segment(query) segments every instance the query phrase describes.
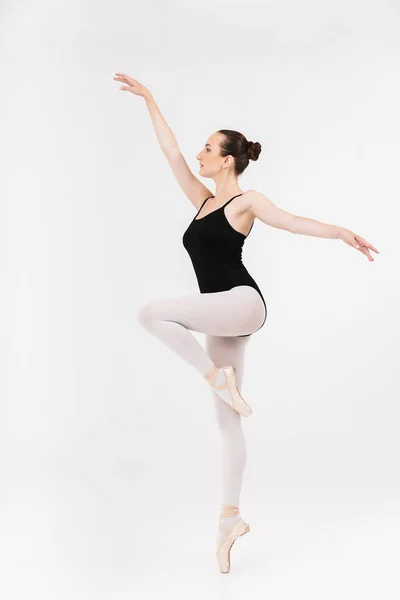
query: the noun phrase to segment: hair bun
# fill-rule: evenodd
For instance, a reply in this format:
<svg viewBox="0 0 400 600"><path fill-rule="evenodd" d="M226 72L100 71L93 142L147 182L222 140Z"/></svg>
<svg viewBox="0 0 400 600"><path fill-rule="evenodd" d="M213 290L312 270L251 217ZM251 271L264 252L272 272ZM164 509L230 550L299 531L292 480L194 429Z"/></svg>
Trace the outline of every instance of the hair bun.
<svg viewBox="0 0 400 600"><path fill-rule="evenodd" d="M248 144L248 155L251 160L257 160L261 151L261 145L259 142L255 142L249 141Z"/></svg>

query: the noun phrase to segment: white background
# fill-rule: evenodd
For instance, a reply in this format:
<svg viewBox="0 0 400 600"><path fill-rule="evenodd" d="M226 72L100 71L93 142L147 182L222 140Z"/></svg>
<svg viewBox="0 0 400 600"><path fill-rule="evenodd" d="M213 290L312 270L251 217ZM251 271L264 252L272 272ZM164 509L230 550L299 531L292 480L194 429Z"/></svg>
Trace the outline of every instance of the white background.
<svg viewBox="0 0 400 600"><path fill-rule="evenodd" d="M168 598L332 600L362 598L398 599L400 592L399 559L400 509L399 456L399 312L400 8L396 0L278 1L178 0L141 3L133 1L7 2L1 3L1 203L0 226L1 303L1 600L111 600ZM148 300L197 292L197 282L181 237L196 212L176 181L158 144L144 100L120 89L113 77L116 71L128 73L150 89L193 172L198 175L197 155L209 135L222 128L235 129L262 145L262 153L239 180L240 189L257 189L286 211L351 229L381 250L373 262L341 241L290 234L257 221L244 247L243 261L263 292L268 308L268 321L248 344L243 392L255 412L243 421L248 453L240 510L252 529L232 550L230 575L220 575L213 550L220 505L220 440L210 394L196 372L139 325L136 313Z"/></svg>

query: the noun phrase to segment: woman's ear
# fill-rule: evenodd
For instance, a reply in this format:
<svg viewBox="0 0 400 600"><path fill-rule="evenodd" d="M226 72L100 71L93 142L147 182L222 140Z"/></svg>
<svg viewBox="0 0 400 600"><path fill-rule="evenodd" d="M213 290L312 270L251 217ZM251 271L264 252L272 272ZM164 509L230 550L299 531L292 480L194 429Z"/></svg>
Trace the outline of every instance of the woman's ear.
<svg viewBox="0 0 400 600"><path fill-rule="evenodd" d="M227 155L229 156L226 156L224 161L225 165L223 166L229 167L233 166L234 162L232 155Z"/></svg>

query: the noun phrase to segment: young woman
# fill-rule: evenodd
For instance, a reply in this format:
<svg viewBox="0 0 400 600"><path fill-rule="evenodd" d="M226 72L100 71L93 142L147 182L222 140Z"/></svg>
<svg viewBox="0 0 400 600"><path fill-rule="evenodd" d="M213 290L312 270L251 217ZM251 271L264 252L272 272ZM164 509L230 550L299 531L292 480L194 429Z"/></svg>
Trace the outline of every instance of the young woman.
<svg viewBox="0 0 400 600"><path fill-rule="evenodd" d="M240 417L250 415L252 411L241 395L245 349L251 336L265 324L267 307L260 289L243 264L241 258L243 244L252 229L255 218L270 226L317 237L340 239L367 256L373 262L369 250L379 251L360 236L345 228L294 215L278 208L264 195L256 190L242 191L238 184L238 178L248 165L250 159L257 161L262 145L247 140L241 133L229 130L220 130L211 135L197 156L200 175L215 182L215 195L192 173L180 151L176 140L148 89L124 73L116 73L114 79L125 84L120 89L144 98L160 145L181 188L198 212L183 235L182 241L192 261L200 292L181 297L153 301L142 307L138 314L139 323L198 371L210 387L222 436L222 497L220 519L217 534L217 555L220 572L227 573L230 568L230 550L235 540L249 531L249 526L239 515L239 500L246 458L246 448ZM191 330L206 334L206 351L192 334Z"/></svg>

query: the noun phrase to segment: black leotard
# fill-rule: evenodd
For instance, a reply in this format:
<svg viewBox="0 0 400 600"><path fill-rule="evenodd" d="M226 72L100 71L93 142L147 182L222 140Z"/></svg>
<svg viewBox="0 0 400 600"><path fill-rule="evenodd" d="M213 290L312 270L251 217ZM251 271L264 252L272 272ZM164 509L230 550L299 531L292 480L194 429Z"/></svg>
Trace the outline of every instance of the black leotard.
<svg viewBox="0 0 400 600"><path fill-rule="evenodd" d="M246 285L253 287L261 295L265 308L265 318L260 328L264 325L267 315L267 309L265 301L260 289L245 267L242 262L242 247L252 228L253 223L247 236L234 229L226 218L224 207L235 198L243 194L238 194L219 208L199 219L196 218L207 200L213 196L206 198L193 220L183 235L182 241L191 259L197 279L200 292L205 293L227 291L237 286ZM246 337L250 334L237 337Z"/></svg>

